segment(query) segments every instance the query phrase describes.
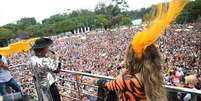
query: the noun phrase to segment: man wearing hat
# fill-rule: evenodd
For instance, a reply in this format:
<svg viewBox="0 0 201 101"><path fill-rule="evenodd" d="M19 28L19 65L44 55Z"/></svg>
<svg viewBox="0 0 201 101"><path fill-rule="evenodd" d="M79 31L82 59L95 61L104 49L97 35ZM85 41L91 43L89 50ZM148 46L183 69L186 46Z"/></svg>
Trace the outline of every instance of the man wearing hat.
<svg viewBox="0 0 201 101"><path fill-rule="evenodd" d="M6 87L8 86L13 88L11 89L13 89L17 92L21 92L21 88L20 87L17 83L12 77L9 71L7 70L9 70L8 67L9 67L8 64L7 60L4 56L0 55L0 96L2 96L6 94L7 93L6 91Z"/></svg>
<svg viewBox="0 0 201 101"><path fill-rule="evenodd" d="M59 93L58 88L57 88L55 83L56 79L55 73L59 70L59 63L56 61L55 61L46 55L49 51L48 47L54 42L51 39L47 38L40 38L39 40L38 38L32 48L34 52L34 57L33 55L30 59L30 67L32 68L32 72L34 75L34 79L37 92L39 100L40 101L61 101Z"/></svg>

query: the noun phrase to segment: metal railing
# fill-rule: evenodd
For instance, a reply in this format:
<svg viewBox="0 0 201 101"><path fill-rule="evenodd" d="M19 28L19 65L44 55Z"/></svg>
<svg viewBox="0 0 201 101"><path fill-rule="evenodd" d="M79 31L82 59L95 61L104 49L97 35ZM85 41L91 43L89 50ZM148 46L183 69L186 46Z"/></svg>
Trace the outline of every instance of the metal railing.
<svg viewBox="0 0 201 101"><path fill-rule="evenodd" d="M78 94L78 98L75 98L70 96L64 95L67 97L71 99L77 100L78 101L82 101L82 97L81 96L83 95L87 95L95 97L98 97L95 95L91 94L82 92L80 88L81 85L85 85L90 87L98 89L97 88L99 87L91 85L84 83L80 82L79 79L76 78L75 81L70 80L61 78L58 78L58 81L64 81L73 83L76 87L77 89L75 90L64 87L62 88L66 89L76 92ZM192 89L179 87L171 86L164 85L164 86L167 90L169 92L173 92L177 93L178 92L182 92L191 94L191 101L197 101L197 96L201 96L201 90ZM61 70L61 72L62 72L73 75L76 77L77 76L85 76L95 78L110 80L115 80L115 78L114 77L106 76L95 74L86 73L77 71L65 70ZM27 64L21 64L19 65L11 66L11 68L18 67L18 68L22 66L27 66Z"/></svg>
<svg viewBox="0 0 201 101"><path fill-rule="evenodd" d="M197 101L197 97L198 95L201 96L201 90L192 89L179 87L165 85L164 86L168 92L180 92L187 93L191 94L191 101ZM115 78L113 77L106 76L94 74L80 72L78 71L63 70L62 71L62 72L66 72L67 73L79 75L91 77L96 78L98 78L110 80L115 80Z"/></svg>

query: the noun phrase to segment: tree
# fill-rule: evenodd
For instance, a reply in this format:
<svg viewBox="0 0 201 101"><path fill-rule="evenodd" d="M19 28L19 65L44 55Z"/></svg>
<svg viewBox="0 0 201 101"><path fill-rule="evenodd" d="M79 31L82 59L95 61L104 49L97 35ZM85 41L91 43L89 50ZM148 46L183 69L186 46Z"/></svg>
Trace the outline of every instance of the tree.
<svg viewBox="0 0 201 101"><path fill-rule="evenodd" d="M9 23L11 24L7 24L2 27L10 30L13 32L16 32L18 30L18 26L15 24Z"/></svg>
<svg viewBox="0 0 201 101"><path fill-rule="evenodd" d="M107 25L109 28L115 27L115 26L119 24L119 21L117 19L120 14L121 14L121 10L117 5L113 5L111 4L107 6L104 5L106 4L100 4L100 7L96 7L96 11L95 12L100 15L104 15L107 16L107 20L109 21ZM106 8L103 8L104 7Z"/></svg>
<svg viewBox="0 0 201 101"><path fill-rule="evenodd" d="M97 6L96 4L95 11L95 12L97 15L102 14L104 14L102 15L106 14L107 10L106 12L106 4L102 2L100 2L100 4L99 2Z"/></svg>
<svg viewBox="0 0 201 101"><path fill-rule="evenodd" d="M74 11L68 15L71 17L78 17L79 16L79 12L78 11Z"/></svg>
<svg viewBox="0 0 201 101"><path fill-rule="evenodd" d="M9 41L9 39L14 37L15 34L14 34L12 30L2 27L0 27L0 47L3 47L8 45Z"/></svg>
<svg viewBox="0 0 201 101"><path fill-rule="evenodd" d="M12 31L8 29L1 27L0 28L0 39L5 39L13 36L14 35Z"/></svg>
<svg viewBox="0 0 201 101"><path fill-rule="evenodd" d="M132 22L131 17L127 16L122 16L120 17L121 21L120 19L120 25L128 26L132 25Z"/></svg>
<svg viewBox="0 0 201 101"><path fill-rule="evenodd" d="M3 25L4 31L5 34L5 29L7 30L6 34L10 31L14 33L16 37L20 37L24 32L28 32L30 37L31 36L47 36L54 35L65 32L74 30L75 29L83 27L102 28L113 28L120 25L129 25L131 22L131 20L126 9L126 1L124 0L111 0L111 4L107 5L103 3L99 3L96 7L94 11L86 10L88 9L75 10L70 13L69 12L65 12L61 14L59 13L42 20L42 24L37 23L35 18L34 17L26 18L22 18L18 20L16 24L8 24L4 26ZM6 36L2 38L10 37L11 36Z"/></svg>
<svg viewBox="0 0 201 101"><path fill-rule="evenodd" d="M34 25L37 23L35 18L33 17L31 18L21 18L21 19L17 21L18 28L24 30L25 28L29 26Z"/></svg>
<svg viewBox="0 0 201 101"><path fill-rule="evenodd" d="M108 16L102 15L96 15L95 18L96 22L95 20L95 27L98 28L106 28L108 26L109 22L108 18L106 17Z"/></svg>
<svg viewBox="0 0 201 101"><path fill-rule="evenodd" d="M192 1L189 3L187 5L180 15L178 17L176 21L179 23L184 23L196 21L199 17L200 15L201 17L201 0L194 0L196 1Z"/></svg>
<svg viewBox="0 0 201 101"><path fill-rule="evenodd" d="M26 27L26 29L24 31L29 33L29 36L33 37L43 34L42 27L42 25L40 24L35 24L37 25L33 25Z"/></svg>
<svg viewBox="0 0 201 101"><path fill-rule="evenodd" d="M49 17L51 18L47 18L43 20L42 21L43 24L53 24L57 22L65 20L68 16L68 14L67 16L64 12L64 14L56 14L52 16Z"/></svg>
<svg viewBox="0 0 201 101"><path fill-rule="evenodd" d="M144 8L140 8L142 9L132 11L128 11L128 16L130 16L133 20L136 19L142 19L149 11L149 9Z"/></svg>
<svg viewBox="0 0 201 101"><path fill-rule="evenodd" d="M42 26L41 24L41 29L38 34L37 36L42 36L40 35L46 36L50 35L48 36L55 35L56 35L56 24L43 24Z"/></svg>
<svg viewBox="0 0 201 101"><path fill-rule="evenodd" d="M119 7L121 10L122 11L127 11L128 6L129 7L126 1L127 0L112 0L113 3L114 1L114 5Z"/></svg>
<svg viewBox="0 0 201 101"><path fill-rule="evenodd" d="M107 18L107 24L104 26L107 26L107 28L113 28L118 26L121 25L120 22L122 23L121 20L122 20L121 18L122 16L126 16L128 15L127 10L128 5L127 4L125 0L112 0L112 3L107 6L107 5L102 2L101 2L97 5L95 9L95 13L99 15L103 15L108 16L103 18ZM126 21L131 21L132 20L128 20ZM98 27L100 26L99 24ZM128 22L130 23L132 22Z"/></svg>
<svg viewBox="0 0 201 101"><path fill-rule="evenodd" d="M76 25L75 24L75 23L70 20L66 20L56 23L55 27L56 33L60 33L70 31L74 29Z"/></svg>

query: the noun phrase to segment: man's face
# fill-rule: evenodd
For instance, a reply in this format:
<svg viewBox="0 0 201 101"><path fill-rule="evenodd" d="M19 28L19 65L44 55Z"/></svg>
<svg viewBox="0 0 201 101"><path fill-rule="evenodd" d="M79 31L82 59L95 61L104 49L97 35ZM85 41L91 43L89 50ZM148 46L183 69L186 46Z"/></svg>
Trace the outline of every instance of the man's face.
<svg viewBox="0 0 201 101"><path fill-rule="evenodd" d="M46 53L49 51L48 48L45 48L44 51Z"/></svg>

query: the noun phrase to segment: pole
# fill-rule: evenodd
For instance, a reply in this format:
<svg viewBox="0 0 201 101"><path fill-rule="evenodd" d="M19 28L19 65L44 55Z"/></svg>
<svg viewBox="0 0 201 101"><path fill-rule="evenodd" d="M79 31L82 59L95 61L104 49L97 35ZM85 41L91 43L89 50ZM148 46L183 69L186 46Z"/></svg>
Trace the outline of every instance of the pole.
<svg viewBox="0 0 201 101"><path fill-rule="evenodd" d="M80 88L78 75L76 73L75 77L76 75L76 82L78 94L78 97L80 101L82 100L80 92Z"/></svg>

